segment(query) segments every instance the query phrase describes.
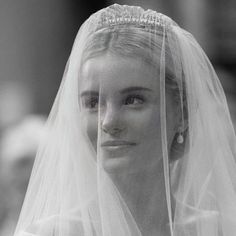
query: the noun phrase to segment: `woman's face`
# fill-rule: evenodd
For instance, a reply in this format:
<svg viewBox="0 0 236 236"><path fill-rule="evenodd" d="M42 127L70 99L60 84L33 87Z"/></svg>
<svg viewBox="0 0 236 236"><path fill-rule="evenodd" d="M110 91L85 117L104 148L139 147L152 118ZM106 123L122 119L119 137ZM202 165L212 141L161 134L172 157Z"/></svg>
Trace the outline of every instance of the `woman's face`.
<svg viewBox="0 0 236 236"><path fill-rule="evenodd" d="M140 60L132 58L127 58L110 54L106 54L87 60L84 64L82 70L79 95L80 105L83 117L84 127L89 139L97 153L98 160L107 172L125 171L129 173L139 172L143 170L149 170L157 165L161 159L162 155L161 140L160 107L159 74L158 70ZM175 105L168 93L166 99L167 107L167 122L168 126L167 135L168 143L171 143L176 132ZM100 132L97 131L100 126Z"/></svg>

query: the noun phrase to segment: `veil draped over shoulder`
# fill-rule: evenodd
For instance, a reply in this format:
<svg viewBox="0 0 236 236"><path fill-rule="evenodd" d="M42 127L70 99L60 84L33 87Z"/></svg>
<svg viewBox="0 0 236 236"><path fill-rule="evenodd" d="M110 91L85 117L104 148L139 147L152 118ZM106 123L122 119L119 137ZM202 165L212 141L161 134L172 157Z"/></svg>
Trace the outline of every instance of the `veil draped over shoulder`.
<svg viewBox="0 0 236 236"><path fill-rule="evenodd" d="M46 125L47 137L39 147L25 199L14 236L155 236L233 236L236 231L236 139L224 93L218 78L209 60L192 35L181 28L169 17L151 10L144 10L140 7L122 6L115 4L99 11L90 16L80 28L67 63L61 84Z"/></svg>

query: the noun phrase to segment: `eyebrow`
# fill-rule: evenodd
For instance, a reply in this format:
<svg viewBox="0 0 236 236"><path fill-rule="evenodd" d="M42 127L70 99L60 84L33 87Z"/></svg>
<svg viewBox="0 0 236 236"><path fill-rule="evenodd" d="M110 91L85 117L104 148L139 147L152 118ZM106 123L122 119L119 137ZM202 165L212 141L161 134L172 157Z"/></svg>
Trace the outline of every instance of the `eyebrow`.
<svg viewBox="0 0 236 236"><path fill-rule="evenodd" d="M129 87L124 89L119 93L123 94L136 91L146 91L151 92L154 90L145 87L133 86L134 87ZM95 91L85 91L80 94L81 97L86 96L98 96L99 94L99 92Z"/></svg>
<svg viewBox="0 0 236 236"><path fill-rule="evenodd" d="M152 92L153 90L148 88L136 86L132 87L129 87L124 89L119 93L123 94L135 91L145 91Z"/></svg>
<svg viewBox="0 0 236 236"><path fill-rule="evenodd" d="M86 96L92 96L90 95L94 96L98 96L100 94L96 91L85 91L80 94L81 97Z"/></svg>

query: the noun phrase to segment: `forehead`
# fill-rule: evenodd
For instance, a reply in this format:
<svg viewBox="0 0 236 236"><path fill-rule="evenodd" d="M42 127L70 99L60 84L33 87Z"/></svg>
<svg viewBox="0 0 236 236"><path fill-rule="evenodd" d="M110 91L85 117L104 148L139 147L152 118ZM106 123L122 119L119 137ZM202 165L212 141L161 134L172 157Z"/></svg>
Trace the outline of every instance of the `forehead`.
<svg viewBox="0 0 236 236"><path fill-rule="evenodd" d="M159 79L158 78L158 70L140 59L118 56L110 54L106 54L87 60L82 67L81 82L80 86L81 90L90 89L95 89L97 90L102 89L106 91L112 91L114 92L123 88L134 86L138 86L150 88L154 89L157 88Z"/></svg>

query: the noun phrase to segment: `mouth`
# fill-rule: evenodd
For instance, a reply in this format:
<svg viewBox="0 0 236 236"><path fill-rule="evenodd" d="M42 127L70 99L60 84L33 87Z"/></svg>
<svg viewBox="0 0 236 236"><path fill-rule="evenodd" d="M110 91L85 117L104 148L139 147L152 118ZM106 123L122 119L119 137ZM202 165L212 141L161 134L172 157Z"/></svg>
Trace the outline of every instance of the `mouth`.
<svg viewBox="0 0 236 236"><path fill-rule="evenodd" d="M133 142L130 142L122 140L113 140L111 141L107 141L102 143L101 146L101 147L106 149L109 150L115 150L129 147L134 146L137 144Z"/></svg>

